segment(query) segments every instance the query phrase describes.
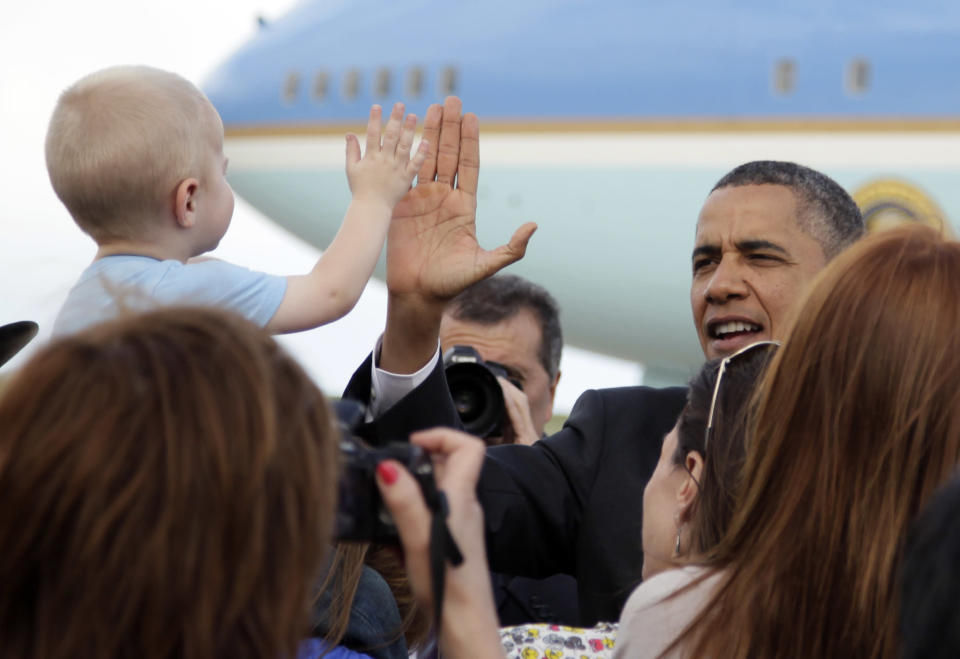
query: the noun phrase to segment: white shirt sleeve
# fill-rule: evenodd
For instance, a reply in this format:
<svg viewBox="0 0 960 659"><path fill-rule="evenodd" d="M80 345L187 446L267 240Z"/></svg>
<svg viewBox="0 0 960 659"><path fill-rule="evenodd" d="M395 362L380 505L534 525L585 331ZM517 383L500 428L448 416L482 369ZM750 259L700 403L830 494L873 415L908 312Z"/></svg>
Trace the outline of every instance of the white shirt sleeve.
<svg viewBox="0 0 960 659"><path fill-rule="evenodd" d="M378 367L379 357L382 344L382 334L377 341L373 353L374 357L371 361L371 386L370 403L367 410L366 421L371 421L379 416L424 382L432 371L440 353L439 344L433 357L422 367L413 374L397 374L386 371Z"/></svg>

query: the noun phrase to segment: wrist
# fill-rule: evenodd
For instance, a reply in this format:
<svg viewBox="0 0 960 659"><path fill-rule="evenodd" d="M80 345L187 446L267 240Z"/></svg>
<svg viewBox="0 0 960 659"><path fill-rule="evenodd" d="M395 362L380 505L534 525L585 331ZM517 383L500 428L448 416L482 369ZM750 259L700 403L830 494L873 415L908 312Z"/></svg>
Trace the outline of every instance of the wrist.
<svg viewBox="0 0 960 659"><path fill-rule="evenodd" d="M384 197L373 193L355 193L352 198L349 210L364 212L367 216L388 221L392 215L394 204Z"/></svg>
<svg viewBox="0 0 960 659"><path fill-rule="evenodd" d="M388 298L386 326L381 347L379 367L384 370L398 374L414 373L435 356L439 339L440 320L444 309L444 303L425 299L413 294L405 295L388 294Z"/></svg>
<svg viewBox="0 0 960 659"><path fill-rule="evenodd" d="M468 656L481 658L492 657L503 657L503 649L499 633L499 621L496 615L492 594L484 595L489 589L489 580L486 586L477 584L481 587L461 597L449 592L444 602L444 610L442 614L440 644L442 656Z"/></svg>

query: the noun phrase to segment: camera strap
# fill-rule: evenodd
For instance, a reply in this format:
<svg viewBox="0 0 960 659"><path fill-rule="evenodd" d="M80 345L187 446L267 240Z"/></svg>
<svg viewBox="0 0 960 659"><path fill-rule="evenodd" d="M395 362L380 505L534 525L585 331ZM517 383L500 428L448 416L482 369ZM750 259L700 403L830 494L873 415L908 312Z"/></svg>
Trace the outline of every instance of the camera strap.
<svg viewBox="0 0 960 659"><path fill-rule="evenodd" d="M432 512L430 538L430 566L433 592L435 633L439 638L445 582L445 565L448 561L455 568L463 563L463 557L446 523L446 519L449 515L449 507L444 491L437 490L434 497L429 497L428 504Z"/></svg>

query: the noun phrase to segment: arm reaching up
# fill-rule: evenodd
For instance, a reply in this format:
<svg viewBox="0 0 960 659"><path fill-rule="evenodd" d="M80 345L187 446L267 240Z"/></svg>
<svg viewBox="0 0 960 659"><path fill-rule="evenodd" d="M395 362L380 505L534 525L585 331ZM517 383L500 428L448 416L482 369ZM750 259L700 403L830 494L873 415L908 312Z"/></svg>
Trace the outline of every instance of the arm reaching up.
<svg viewBox="0 0 960 659"><path fill-rule="evenodd" d="M435 104L428 109L424 124L424 139L431 145L419 172L417 183L395 207L387 238L388 314L379 365L382 369L396 373L413 373L428 362L437 351L440 316L447 301L472 284L485 278L521 258L536 227L532 222L522 225L506 244L488 251L478 245L475 226L479 169L479 124L475 114L461 115L462 104L457 97L447 97L443 108Z"/></svg>
<svg viewBox="0 0 960 659"><path fill-rule="evenodd" d="M266 327L277 333L300 331L331 322L345 315L354 307L372 273L381 252L394 207L410 188L412 180L425 161L428 149L428 142L422 141L412 160L410 156L417 119L415 115L403 116L404 106L398 102L393 108L381 141L381 110L379 106L372 106L367 128L365 152L361 158L359 139L352 134L346 137L346 169L352 200L339 231L310 273L287 278L287 289L279 308Z"/></svg>

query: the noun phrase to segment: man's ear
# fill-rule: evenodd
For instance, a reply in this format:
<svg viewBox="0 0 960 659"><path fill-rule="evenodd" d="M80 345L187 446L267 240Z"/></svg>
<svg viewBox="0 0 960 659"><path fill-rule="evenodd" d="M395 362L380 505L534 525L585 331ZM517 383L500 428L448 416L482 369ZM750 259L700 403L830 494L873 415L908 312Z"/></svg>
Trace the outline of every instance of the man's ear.
<svg viewBox="0 0 960 659"><path fill-rule="evenodd" d="M177 186L175 193L175 203L174 214L178 227L183 228L190 228L194 226L196 222L196 214L198 202L199 182L196 178L187 178L180 182Z"/></svg>
<svg viewBox="0 0 960 659"><path fill-rule="evenodd" d="M557 387L561 374L562 373L558 370L557 374L554 378L549 388L550 400L550 411L551 417L553 414L553 409L556 391Z"/></svg>
<svg viewBox="0 0 960 659"><path fill-rule="evenodd" d="M689 451L684 460L684 473L685 477L677 493L677 502L681 520L685 522L690 519L696 502L700 494L700 489L704 468L704 461L702 455L697 451Z"/></svg>

